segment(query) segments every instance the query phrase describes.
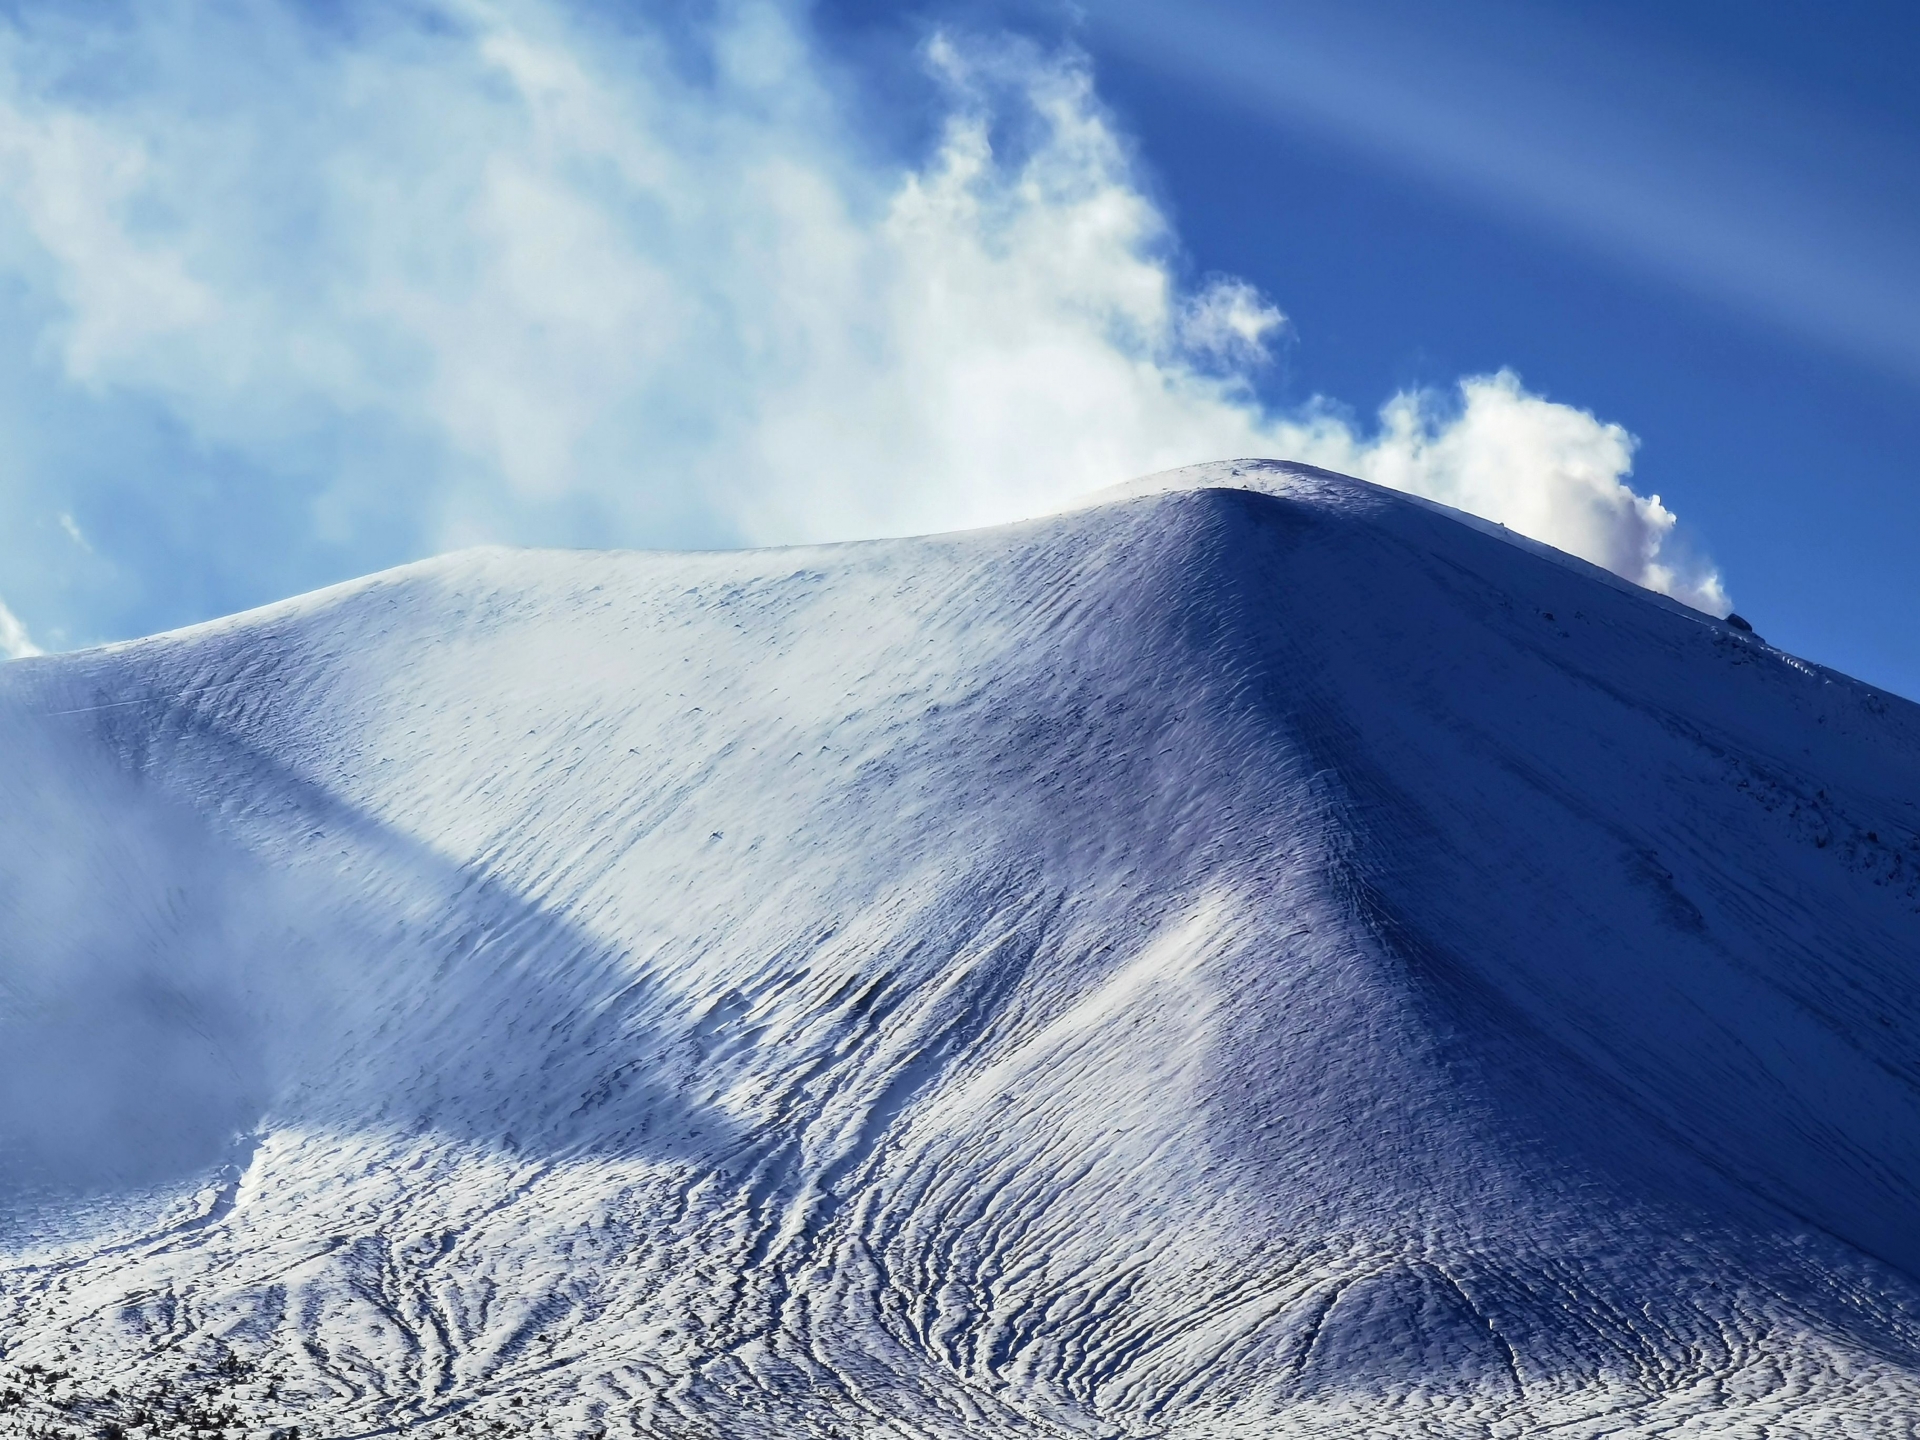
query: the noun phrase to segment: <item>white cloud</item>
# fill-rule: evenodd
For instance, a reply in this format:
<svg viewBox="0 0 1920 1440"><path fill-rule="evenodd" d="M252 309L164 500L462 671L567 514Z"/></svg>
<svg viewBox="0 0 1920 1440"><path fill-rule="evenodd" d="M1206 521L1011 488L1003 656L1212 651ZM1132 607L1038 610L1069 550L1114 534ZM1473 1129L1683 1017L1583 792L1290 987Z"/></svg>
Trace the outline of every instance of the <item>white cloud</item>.
<svg viewBox="0 0 1920 1440"><path fill-rule="evenodd" d="M93 382L116 357L172 334L202 326L211 318L213 302L206 288L186 273L181 255L136 234L128 213L143 195L153 192L157 180L139 140L70 110L47 109L31 116L0 102L0 176L21 220L53 262L54 285L70 316L59 341L68 372L78 381Z"/></svg>
<svg viewBox="0 0 1920 1440"><path fill-rule="evenodd" d="M1286 330L1286 316L1266 300L1253 285L1236 278L1215 280L1186 303L1181 320L1181 340L1197 354L1216 356L1229 363L1256 364L1268 358L1267 339Z"/></svg>
<svg viewBox="0 0 1920 1440"><path fill-rule="evenodd" d="M0 603L0 657L7 659L16 659L42 654L41 650L32 640L25 626L4 603Z"/></svg>
<svg viewBox="0 0 1920 1440"><path fill-rule="evenodd" d="M485 538L671 544L681 533L774 542L944 529L1040 513L1085 490L1188 461L1252 454L1305 458L1469 508L1694 603L1724 609L1716 578L1672 559L1672 515L1626 488L1632 440L1588 414L1529 395L1508 374L1465 381L1457 410L1421 394L1397 398L1367 434L1323 411L1291 418L1263 411L1251 380L1284 316L1243 280L1182 286L1171 233L1080 64L1007 43L930 46L928 68L948 107L932 151L910 169L878 162L793 13L744 3L695 40L706 67L684 63L685 36L613 32L547 3L455 3L352 12L352 23L321 33L290 4L216 8L149 0L107 44L111 85L79 83L71 34L28 22L0 41L0 262L47 300L42 350L76 387L163 408L203 444L243 457L263 487L300 485L310 453L351 455L308 502L315 527L348 544L378 526L413 525L427 547Z"/></svg>
<svg viewBox="0 0 1920 1440"><path fill-rule="evenodd" d="M1378 431L1364 438L1340 423L1311 429L1297 438L1294 449L1315 463L1433 499L1510 527L1703 610L1723 615L1731 608L1718 574L1674 545L1675 515L1655 496L1640 496L1625 483L1636 442L1621 426L1600 422L1590 413L1527 393L1512 371L1462 380L1457 407L1430 393L1402 393L1382 410Z"/></svg>

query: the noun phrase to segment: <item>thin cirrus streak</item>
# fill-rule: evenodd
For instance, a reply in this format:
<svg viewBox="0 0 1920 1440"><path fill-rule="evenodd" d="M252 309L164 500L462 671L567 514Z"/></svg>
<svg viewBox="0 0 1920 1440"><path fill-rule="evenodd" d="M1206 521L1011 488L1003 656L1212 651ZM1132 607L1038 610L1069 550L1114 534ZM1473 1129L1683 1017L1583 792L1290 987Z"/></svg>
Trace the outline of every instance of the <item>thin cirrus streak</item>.
<svg viewBox="0 0 1920 1440"><path fill-rule="evenodd" d="M1361 6L1262 6L1256 17L1214 0L1171 8L1122 1L1093 7L1087 19L1099 44L1166 73L1182 75L1242 112L1271 123L1314 127L1442 186L1554 229L1847 357L1909 381L1920 380L1920 281L1910 261L1920 218L1920 178L1911 151L1851 118L1807 108L1753 84L1654 49L1626 47L1600 30L1538 8L1483 4L1470 12L1375 0Z"/></svg>

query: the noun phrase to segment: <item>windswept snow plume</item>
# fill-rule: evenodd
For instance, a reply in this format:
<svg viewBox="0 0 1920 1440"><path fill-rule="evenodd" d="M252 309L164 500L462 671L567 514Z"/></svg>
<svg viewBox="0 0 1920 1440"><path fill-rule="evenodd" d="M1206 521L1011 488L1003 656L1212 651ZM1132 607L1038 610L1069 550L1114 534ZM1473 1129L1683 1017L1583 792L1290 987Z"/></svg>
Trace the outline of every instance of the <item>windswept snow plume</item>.
<svg viewBox="0 0 1920 1440"><path fill-rule="evenodd" d="M0 602L0 657L12 659L41 654L40 647L35 645L25 626L12 611Z"/></svg>
<svg viewBox="0 0 1920 1440"><path fill-rule="evenodd" d="M247 971L269 950L284 950L283 937L258 923L274 890L223 846L211 846L193 814L153 803L120 766L48 726L0 714L0 739L15 777L5 787L5 837L0 842L0 909L7 933L0 956L0 1217L18 1207L22 1188L139 1187L217 1162L270 1094ZM173 943L155 950L136 916L172 930Z"/></svg>
<svg viewBox="0 0 1920 1440"><path fill-rule="evenodd" d="M88 14L29 0L0 23L0 252L22 429L60 417L62 439L4 502L21 535L55 515L152 515L87 564L124 584L192 572L222 594L283 594L290 573L363 566L478 538L657 545L786 542L938 530L1036 514L1131 475L1225 455L1283 454L1343 468L1468 507L1699 605L1722 605L1713 571L1674 559L1668 511L1626 489L1630 447L1622 431L1496 377L1468 381L1457 412L1403 395L1370 431L1320 411L1290 418L1263 407L1255 384L1283 315L1241 279L1183 282L1178 243L1080 61L1011 39L936 38L924 58L944 115L925 154L894 159L862 139L864 116L793 6L745 4L693 23L633 14L615 22L543 0L336 7L145 0ZM22 555L18 562L47 585L50 561Z"/></svg>
<svg viewBox="0 0 1920 1440"><path fill-rule="evenodd" d="M1291 450L1319 465L1430 498L1504 525L1704 611L1724 616L1731 608L1717 571L1674 544L1675 515L1656 496L1640 496L1625 483L1636 441L1621 427L1526 392L1511 371L1461 381L1456 408L1430 393L1401 394L1383 410L1378 432L1364 437L1339 424L1303 435Z"/></svg>

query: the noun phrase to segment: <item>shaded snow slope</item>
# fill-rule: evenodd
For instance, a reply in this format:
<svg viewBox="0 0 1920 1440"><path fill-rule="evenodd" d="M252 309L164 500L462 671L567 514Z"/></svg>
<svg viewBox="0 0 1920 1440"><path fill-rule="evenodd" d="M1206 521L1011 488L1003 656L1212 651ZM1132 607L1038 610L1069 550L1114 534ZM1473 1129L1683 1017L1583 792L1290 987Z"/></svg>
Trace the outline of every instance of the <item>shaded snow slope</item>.
<svg viewBox="0 0 1920 1440"><path fill-rule="evenodd" d="M0 1428L39 1423L43 1394L83 1396L63 1423L93 1426L165 1381L258 1426L298 1421L310 1436L472 1428L672 1436L1909 1435L1920 1406L1920 709L1408 498L1314 471L1246 463L1193 470L1061 518L934 539L725 555L467 552L177 635L0 670L5 819L0 834L0 1130L6 1181L0 1365L71 1372L0 1415Z"/></svg>

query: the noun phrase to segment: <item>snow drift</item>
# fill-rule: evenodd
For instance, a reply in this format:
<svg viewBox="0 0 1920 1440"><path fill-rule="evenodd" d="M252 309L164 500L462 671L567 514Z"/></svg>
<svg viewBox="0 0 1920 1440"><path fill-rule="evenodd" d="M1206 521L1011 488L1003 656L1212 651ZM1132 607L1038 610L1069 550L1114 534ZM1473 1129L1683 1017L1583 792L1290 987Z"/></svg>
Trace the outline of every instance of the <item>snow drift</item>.
<svg viewBox="0 0 1920 1440"><path fill-rule="evenodd" d="M1908 1434L1920 1407L1920 710L1566 557L1411 498L1305 468L1246 462L1176 472L1051 520L929 539L729 555L465 552L190 631L1 670L0 1168L5 1183L0 1424L170 1425L188 1412L323 1435L485 1429L676 1436Z"/></svg>

